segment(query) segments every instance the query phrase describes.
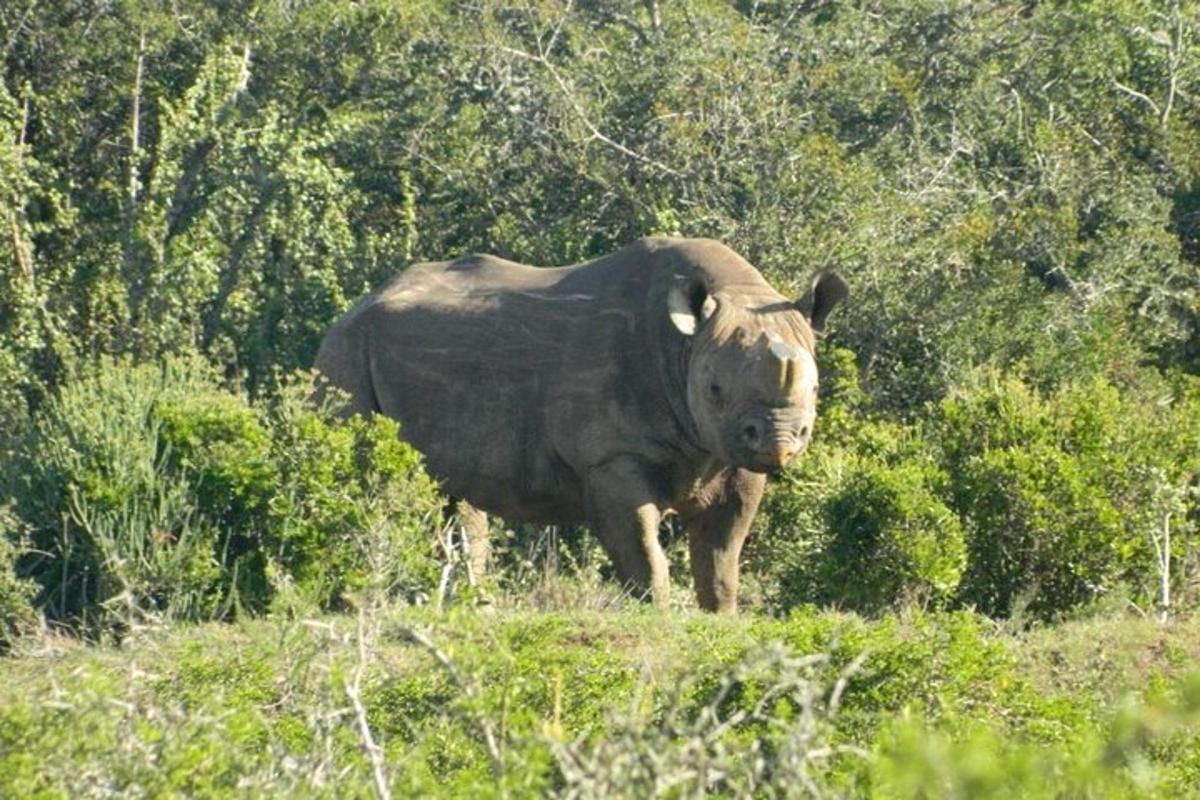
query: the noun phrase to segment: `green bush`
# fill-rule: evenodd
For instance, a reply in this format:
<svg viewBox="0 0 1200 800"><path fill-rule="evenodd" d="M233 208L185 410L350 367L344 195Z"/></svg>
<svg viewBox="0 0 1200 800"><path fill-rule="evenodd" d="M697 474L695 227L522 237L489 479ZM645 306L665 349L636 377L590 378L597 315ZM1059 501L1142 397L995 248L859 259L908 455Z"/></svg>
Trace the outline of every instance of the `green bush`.
<svg viewBox="0 0 1200 800"><path fill-rule="evenodd" d="M315 409L310 406L311 382L306 379L291 382L270 407L271 459L279 479L267 496L265 524L261 544L263 556L276 562L306 595L326 607L337 603L347 592L371 587L407 600L419 599L431 592L438 574L434 531L442 505L434 483L423 470L418 452L400 440L397 422L381 416L334 421L329 408Z"/></svg>
<svg viewBox="0 0 1200 800"><path fill-rule="evenodd" d="M966 565L965 535L959 518L939 496L945 477L918 456L872 457L826 444L812 453L802 476L790 476L769 489L759 522L760 530L748 548L746 562L750 582L758 584L767 601L780 612L805 603L818 602L869 613L910 602L941 607L953 599ZM886 437L887 433L873 429L867 433Z"/></svg>
<svg viewBox="0 0 1200 800"><path fill-rule="evenodd" d="M239 608L262 610L285 584L300 599L321 607L337 606L349 593L369 586L410 598L431 588L436 570L428 523L439 504L414 450L399 441L396 424L383 418L336 420L328 409L312 407L308 379L295 378L263 409L222 388L213 371L194 359L170 359L160 367L109 361L68 384L9 457L8 486L15 512L32 533L33 545L21 559L22 572L40 584L40 602L54 618L131 621L145 615L198 619L230 616Z"/></svg>
<svg viewBox="0 0 1200 800"><path fill-rule="evenodd" d="M941 606L954 595L964 570L966 558L964 535L959 519L937 497L934 487L945 479L915 460L894 466L866 463L855 470L838 492L826 501L824 511L830 538L820 557L820 600L866 611L879 611L893 604L913 601Z"/></svg>
<svg viewBox="0 0 1200 800"><path fill-rule="evenodd" d="M1121 389L1104 377L1074 384L1048 394L1037 393L1017 378L990 378L977 387L952 395L940 404L929 434L939 443L949 477L947 502L960 516L967 533L969 558L958 599L991 614L1007 615L1020 603L1043 618L1082 604L1125 584L1144 602L1151 602L1159 575L1153 540L1165 514L1175 513L1176 536L1172 548L1178 558L1196 543L1183 496L1200 470L1200 411L1192 381L1183 381L1178 387L1134 385Z"/></svg>
<svg viewBox="0 0 1200 800"><path fill-rule="evenodd" d="M1070 740L1050 745L1015 736L995 722L951 717L935 725L920 717L895 718L883 727L863 776L872 796L895 798L1014 798L1104 797L1109 798L1194 798L1197 754L1196 724L1200 717L1200 676L1192 675L1181 681L1169 696L1127 702L1115 713L1072 733Z"/></svg>
<svg viewBox="0 0 1200 800"><path fill-rule="evenodd" d="M30 529L33 547L22 560L23 571L40 584L40 601L49 615L59 619L123 614L131 610L200 617L214 615L222 601L221 533L203 520L183 475L169 468L169 454L159 438L161 424L154 410L165 398L187 396L214 390L200 369L175 361L161 367L136 367L107 360L92 372L63 387L10 457L9 487L16 513Z"/></svg>
<svg viewBox="0 0 1200 800"><path fill-rule="evenodd" d="M30 580L20 577L16 570L17 555L21 552L24 536L19 522L7 507L0 506L0 653L5 652L19 635L37 625L37 617L32 602L36 592L36 585Z"/></svg>
<svg viewBox="0 0 1200 800"><path fill-rule="evenodd" d="M953 597L965 566L965 535L958 518L942 500L946 480L916 428L871 417L858 383L858 370L852 353L835 347L820 356L824 391L814 444L797 468L769 487L758 524L760 529L747 550L748 583L757 583L771 605L782 612L807 602L823 602L868 613L911 600L940 606Z"/></svg>
<svg viewBox="0 0 1200 800"><path fill-rule="evenodd" d="M1170 551L1173 566L1167 578L1176 602L1189 600L1185 569L1196 548L1200 510L1196 488L1200 467L1200 382L1188 376L1164 377L1148 369L1070 381L1055 389L1039 391L1017 376L985 371L907 424L877 418L859 387L853 357L835 348L822 357L824 396L813 447L792 472L770 486L746 558L749 586L757 586L769 604L780 611L808 602L831 602L868 612L911 598L976 607L988 614L1005 616L1022 609L1045 619L1119 590L1146 607L1162 602L1163 553Z"/></svg>

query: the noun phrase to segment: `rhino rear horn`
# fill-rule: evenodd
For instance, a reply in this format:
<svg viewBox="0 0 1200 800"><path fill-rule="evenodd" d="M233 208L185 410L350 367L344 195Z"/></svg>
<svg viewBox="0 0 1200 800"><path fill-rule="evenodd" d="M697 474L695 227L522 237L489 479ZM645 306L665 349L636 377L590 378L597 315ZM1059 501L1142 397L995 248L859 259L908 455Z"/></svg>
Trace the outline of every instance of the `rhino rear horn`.
<svg viewBox="0 0 1200 800"><path fill-rule="evenodd" d="M671 287L667 299L668 311L672 324L683 334L689 336L694 335L699 326L713 315L716 308L716 300L710 295L701 281L680 281Z"/></svg>
<svg viewBox="0 0 1200 800"><path fill-rule="evenodd" d="M814 275L810 288L806 294L795 302L796 307L809 321L814 331L823 332L829 312L848 296L848 285L833 269L824 269Z"/></svg>

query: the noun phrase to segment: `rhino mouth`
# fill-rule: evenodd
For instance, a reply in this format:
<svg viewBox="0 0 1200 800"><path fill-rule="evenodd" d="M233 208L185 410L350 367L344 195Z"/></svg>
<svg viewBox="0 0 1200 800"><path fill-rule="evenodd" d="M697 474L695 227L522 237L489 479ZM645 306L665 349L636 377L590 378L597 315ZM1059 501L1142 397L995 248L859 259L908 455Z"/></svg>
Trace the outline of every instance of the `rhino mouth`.
<svg viewBox="0 0 1200 800"><path fill-rule="evenodd" d="M736 466L758 473L775 474L792 465L805 449L804 444L797 441L785 441L761 447L750 447L742 445L731 448L731 460Z"/></svg>
<svg viewBox="0 0 1200 800"><path fill-rule="evenodd" d="M772 474L780 472L792 463L799 453L799 448L791 445L781 445L775 448L753 451L749 454L747 467L753 471Z"/></svg>
<svg viewBox="0 0 1200 800"><path fill-rule="evenodd" d="M762 412L744 415L727 435L726 448L738 465L755 472L772 473L782 470L790 464L806 449L811 429L811 422L789 419L778 419Z"/></svg>

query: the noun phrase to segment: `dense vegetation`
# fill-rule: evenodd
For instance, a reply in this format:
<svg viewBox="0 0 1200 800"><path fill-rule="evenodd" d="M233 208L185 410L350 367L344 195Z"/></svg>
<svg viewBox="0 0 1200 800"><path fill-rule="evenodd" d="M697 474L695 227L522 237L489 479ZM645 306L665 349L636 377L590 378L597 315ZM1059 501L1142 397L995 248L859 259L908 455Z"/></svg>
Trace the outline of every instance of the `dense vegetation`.
<svg viewBox="0 0 1200 800"><path fill-rule="evenodd" d="M142 663L79 650L61 656L67 689L18 658L3 663L0 793L77 792L100 769L117 792L334 791L330 772L349 768L369 793L379 751L398 791L486 784L508 793L645 794L666 773L700 789L837 792L917 796L930 784L960 796L1185 793L1200 773L1195 690L1178 665L1200 651L1192 611L1200 599L1200 5L1169 0L825 2L821 0L356 2L10 0L0 14L0 651L46 649L46 620L93 639L136 640L162 620L242 620L234 665L191 652L223 637L221 626L153 634L147 686L116 679ZM340 421L308 403L314 350L331 321L367 288L414 261L485 251L536 264L576 263L649 233L719 237L756 263L779 289L797 294L814 268L837 266L853 288L822 346L822 411L811 453L772 486L745 559L747 621L656 619L626 605L602 579L606 568L592 541L572 530L499 529L498 576L476 587L418 458L385 419ZM1167 619L1153 663L1129 657L1128 669L1103 695L1046 679L1017 631L1103 608ZM640 684L638 660L660 624L670 645ZM435 626L430 646L396 644L387 627ZM609 691L637 706L628 718L603 717L596 695ZM292 618L367 608L360 628L337 616L296 629ZM561 606L612 609L611 618L543 615ZM482 599L499 609L498 633L467 609ZM480 719L497 728L501 762L480 743ZM229 741L269 744L259 760L227 749ZM351 685L367 723L337 709ZM168 742L176 726L197 736L195 750ZM829 750L819 769L791 745ZM771 708L756 705L766 684L783 688ZM549 662L571 677L559 691L543 669ZM1147 646L1142 634L1117 639L1116 651ZM51 775L43 763L65 749L68 766ZM1125 688L1140 695L1124 712L1111 706ZM862 653L870 653L855 677L837 678ZM72 724L98 733L76 742Z"/></svg>
<svg viewBox="0 0 1200 800"><path fill-rule="evenodd" d="M1194 619L1165 628L1156 621L1083 621L1025 634L999 631L975 614L913 614L870 622L848 615L804 613L784 619L655 614L638 607L626 611L433 615L413 609L326 619L275 618L236 625L154 630L132 638L120 651L46 640L25 659L0 661L0 792L7 796L99 796L368 797L379 794L378 774L398 797L529 797L830 796L914 798L1194 797L1200 774L1200 684L1185 677L1200 651L1200 629Z"/></svg>

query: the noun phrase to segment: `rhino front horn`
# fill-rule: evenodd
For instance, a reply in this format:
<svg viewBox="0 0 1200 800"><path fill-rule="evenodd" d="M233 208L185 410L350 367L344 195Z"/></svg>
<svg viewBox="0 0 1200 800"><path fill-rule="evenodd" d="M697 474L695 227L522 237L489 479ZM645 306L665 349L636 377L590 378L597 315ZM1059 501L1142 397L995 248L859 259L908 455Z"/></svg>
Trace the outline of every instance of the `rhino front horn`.
<svg viewBox="0 0 1200 800"><path fill-rule="evenodd" d="M776 369L777 384L780 391L790 394L795 386L799 371L798 359L801 355L801 351L797 348L786 344L778 334L772 331L765 333L763 341L766 346L766 356Z"/></svg>
<svg viewBox="0 0 1200 800"><path fill-rule="evenodd" d="M797 371L797 363L795 359L790 358L786 358L782 360L780 388L786 393L790 394L795 386Z"/></svg>

